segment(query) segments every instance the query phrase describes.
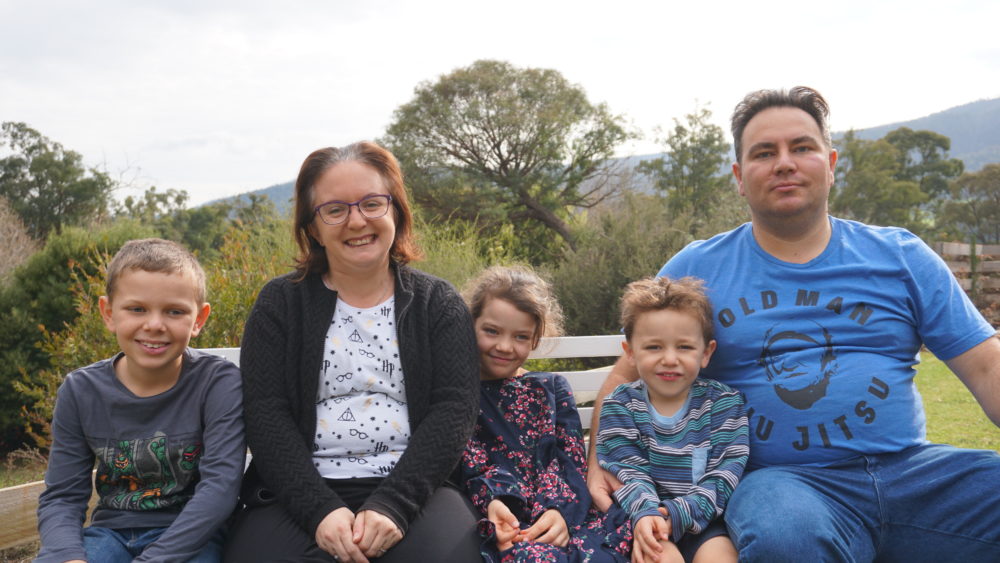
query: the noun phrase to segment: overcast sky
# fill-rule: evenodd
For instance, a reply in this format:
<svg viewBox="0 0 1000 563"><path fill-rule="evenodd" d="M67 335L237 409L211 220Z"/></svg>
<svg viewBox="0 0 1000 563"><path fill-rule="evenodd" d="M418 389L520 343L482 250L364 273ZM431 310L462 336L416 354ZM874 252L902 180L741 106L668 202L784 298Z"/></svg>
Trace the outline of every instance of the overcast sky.
<svg viewBox="0 0 1000 563"><path fill-rule="evenodd" d="M1000 97L1000 3L992 0L769 2L576 1L516 0L477 2L473 0L373 1L138 1L0 0L0 121L22 121L142 191L149 186L188 190L194 204L292 180L303 158L315 148L380 137L397 107L410 100L416 85L482 58L504 59L516 65L556 69L586 90L591 101L607 103L613 112L625 115L648 138L621 149L622 155L656 152L654 126L668 126L700 104L709 106L721 126L742 94L757 88L809 85L821 90L831 104L833 129L861 128L911 119L980 99Z"/></svg>

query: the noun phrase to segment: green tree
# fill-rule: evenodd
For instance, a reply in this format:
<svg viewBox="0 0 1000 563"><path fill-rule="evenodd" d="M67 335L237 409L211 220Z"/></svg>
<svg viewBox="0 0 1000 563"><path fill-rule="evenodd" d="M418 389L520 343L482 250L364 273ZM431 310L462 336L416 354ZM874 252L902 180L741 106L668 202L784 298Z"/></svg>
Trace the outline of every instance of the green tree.
<svg viewBox="0 0 1000 563"><path fill-rule="evenodd" d="M184 190L169 189L163 192L158 192L156 187L152 186L147 189L141 197L137 198L130 195L123 199L121 203L116 206L115 212L116 216L124 216L136 219L145 224L157 223L165 217L185 210L190 195Z"/></svg>
<svg viewBox="0 0 1000 563"><path fill-rule="evenodd" d="M276 207L267 196L254 194L238 199L213 203L187 209L189 197L187 191L170 189L160 193L155 186L147 189L141 197L126 197L116 208L116 216L130 218L154 227L161 237L182 243L203 260L210 260L217 257L231 228L235 226L270 229L280 220Z"/></svg>
<svg viewBox="0 0 1000 563"><path fill-rule="evenodd" d="M831 197L831 210L835 215L872 224L905 227L918 234L926 233L931 222L920 207L929 199L916 181L898 179L902 169L899 149L884 139L873 141L858 138L851 130L838 143L839 156L836 172L836 184Z"/></svg>
<svg viewBox="0 0 1000 563"><path fill-rule="evenodd" d="M611 113L605 104L592 104L581 87L571 84L556 70L516 67L501 61L482 60L416 87L414 98L396 110L383 142L400 160L416 201L438 218L457 217L502 222L539 224L573 248L575 241L566 217L575 209L592 207L608 196L609 161L615 148L632 135L624 127L622 118Z"/></svg>
<svg viewBox="0 0 1000 563"><path fill-rule="evenodd" d="M932 131L924 130L916 131L903 127L887 133L884 139L898 149L897 160L900 166L895 178L904 181L913 181L918 183L922 192L926 194L931 201L947 195L950 181L962 174L964 167L962 160L946 157L950 147L950 139L946 136Z"/></svg>
<svg viewBox="0 0 1000 563"><path fill-rule="evenodd" d="M981 244L1000 244L1000 163L986 165L981 171L973 173L965 173L951 184L951 198L943 205L940 222L948 227L952 235L964 241L974 240Z"/></svg>
<svg viewBox="0 0 1000 563"><path fill-rule="evenodd" d="M661 140L666 150L666 156L640 163L637 169L653 179L658 190L665 195L668 209L668 216L691 215L691 234L697 236L708 236L724 228L716 228L722 215L729 227L745 219L745 208L734 186L731 174L723 168L729 160L730 145L726 142L722 128L710 122L711 112L705 107L685 116L685 122L675 119L673 128L667 137Z"/></svg>
<svg viewBox="0 0 1000 563"><path fill-rule="evenodd" d="M115 185L105 172L84 166L80 153L64 149L62 145L52 141L22 122L3 122L0 137L0 149L6 148L11 154L0 160L0 196L7 198L26 226L30 235L44 241L52 232L59 233L65 226L84 225L106 214L111 193Z"/></svg>

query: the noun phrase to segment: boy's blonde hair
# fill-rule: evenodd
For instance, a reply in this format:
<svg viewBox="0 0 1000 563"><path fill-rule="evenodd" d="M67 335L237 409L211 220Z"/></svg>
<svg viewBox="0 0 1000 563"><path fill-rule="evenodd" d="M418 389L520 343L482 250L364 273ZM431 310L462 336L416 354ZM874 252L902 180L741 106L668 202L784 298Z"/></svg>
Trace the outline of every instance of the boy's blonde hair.
<svg viewBox="0 0 1000 563"><path fill-rule="evenodd" d="M666 309L689 313L701 323L703 336L706 346L713 338L712 306L704 290L703 280L692 277L685 277L678 280L672 280L666 277L651 277L632 282L628 285L621 300L621 323L624 328L626 338L630 343L634 328L639 316L645 313Z"/></svg>
<svg viewBox="0 0 1000 563"><path fill-rule="evenodd" d="M108 266L105 292L108 300L112 301L118 281L125 272L138 270L167 274L190 273L196 285L198 304L205 304L207 296L205 273L194 255L181 245L172 241L156 238L129 240L121 248L112 259Z"/></svg>
<svg viewBox="0 0 1000 563"><path fill-rule="evenodd" d="M562 310L552 292L551 284L530 269L519 266L493 266L486 269L468 283L463 295L470 309L473 319L477 319L481 314L486 302L492 298L502 299L511 303L519 310L535 318L536 325L532 340L532 349L536 348L542 336L556 336L562 333Z"/></svg>

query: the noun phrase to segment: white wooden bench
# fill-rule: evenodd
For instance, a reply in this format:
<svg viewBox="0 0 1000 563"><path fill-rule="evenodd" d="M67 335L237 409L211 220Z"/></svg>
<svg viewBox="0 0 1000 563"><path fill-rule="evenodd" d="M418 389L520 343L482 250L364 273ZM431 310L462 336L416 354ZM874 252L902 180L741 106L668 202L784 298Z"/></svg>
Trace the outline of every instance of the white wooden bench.
<svg viewBox="0 0 1000 563"><path fill-rule="evenodd" d="M0 489L0 544L0 550L37 540L37 521L36 516L38 497L44 488L44 481L37 481L32 483ZM622 353L621 343L625 338L621 335L604 336L580 336L544 338L537 349L529 356L533 359L616 357ZM572 388L577 403L592 402L611 368L593 370L557 372L567 378ZM222 356L239 365L239 348L211 348L202 350ZM581 407L579 411L584 428L589 428L593 408Z"/></svg>

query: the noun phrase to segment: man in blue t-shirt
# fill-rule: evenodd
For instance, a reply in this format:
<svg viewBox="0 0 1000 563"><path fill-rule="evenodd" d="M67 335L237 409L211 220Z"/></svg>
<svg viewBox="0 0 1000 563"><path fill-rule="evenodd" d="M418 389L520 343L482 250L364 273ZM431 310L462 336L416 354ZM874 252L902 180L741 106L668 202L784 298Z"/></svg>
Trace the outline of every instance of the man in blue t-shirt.
<svg viewBox="0 0 1000 563"><path fill-rule="evenodd" d="M745 392L751 429L750 470L734 493L725 516L742 561L916 561L929 560L1000 561L1000 454L927 443L921 399L913 380L920 347L925 345L965 383L992 421L1000 426L1000 339L967 298L944 263L918 238L904 229L872 226L828 216L828 202L837 156L830 139L827 103L817 91L799 86L789 91L761 90L747 95L737 106L731 119L737 162L732 166L740 191L751 209L751 223L685 247L658 272L672 278L692 276L704 279L714 306L718 348L704 374ZM610 505L609 491L619 484L594 463L588 480L598 507ZM601 398L620 383L636 380L636 371L620 360L602 389Z"/></svg>

